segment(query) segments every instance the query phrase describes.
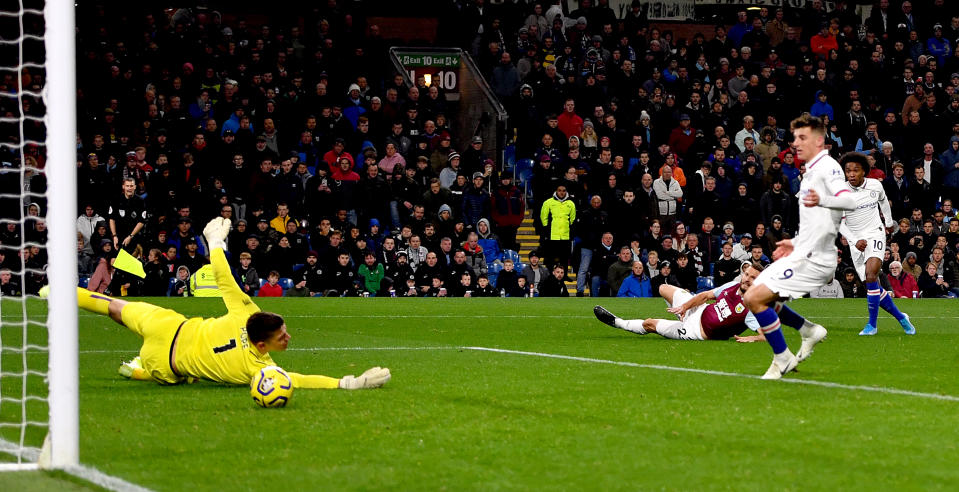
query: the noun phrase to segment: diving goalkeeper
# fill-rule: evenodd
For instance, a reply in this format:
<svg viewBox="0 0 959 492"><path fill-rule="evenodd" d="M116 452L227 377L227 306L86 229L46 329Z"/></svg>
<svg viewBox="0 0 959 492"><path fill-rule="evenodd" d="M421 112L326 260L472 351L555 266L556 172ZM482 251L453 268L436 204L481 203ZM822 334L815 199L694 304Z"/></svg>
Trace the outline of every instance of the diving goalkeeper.
<svg viewBox="0 0 959 492"><path fill-rule="evenodd" d="M187 318L177 312L142 302L128 302L78 288L78 307L99 314L105 314L144 338L139 357L120 366L119 373L126 377L139 380L153 380L160 384L175 384L194 379L203 379L227 384L248 385L255 373L264 367L275 365L269 352L286 350L290 337L282 317L274 313L262 312L238 286L233 277L224 253L226 238L231 226L229 219L215 218L203 230L210 247L215 278L228 312L217 318ZM390 369L375 367L356 377L349 375L339 379L320 375L308 375L288 372L296 388L351 389L378 388L391 379Z"/></svg>

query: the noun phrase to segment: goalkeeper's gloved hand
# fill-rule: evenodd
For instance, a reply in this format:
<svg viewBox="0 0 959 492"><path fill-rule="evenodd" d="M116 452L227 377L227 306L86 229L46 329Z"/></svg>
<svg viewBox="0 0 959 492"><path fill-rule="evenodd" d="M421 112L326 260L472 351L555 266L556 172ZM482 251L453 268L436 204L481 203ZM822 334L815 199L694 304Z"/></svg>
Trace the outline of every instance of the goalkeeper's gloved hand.
<svg viewBox="0 0 959 492"><path fill-rule="evenodd" d="M226 251L227 249L226 239L231 229L232 225L230 219L220 217L216 217L209 222L204 229L203 233L206 238L210 251L214 249L220 248Z"/></svg>
<svg viewBox="0 0 959 492"><path fill-rule="evenodd" d="M346 389L350 390L359 389L368 389L381 387L391 379L391 374L388 368L375 367L366 371L357 378L352 375L348 375L341 378L338 385L340 389Z"/></svg>

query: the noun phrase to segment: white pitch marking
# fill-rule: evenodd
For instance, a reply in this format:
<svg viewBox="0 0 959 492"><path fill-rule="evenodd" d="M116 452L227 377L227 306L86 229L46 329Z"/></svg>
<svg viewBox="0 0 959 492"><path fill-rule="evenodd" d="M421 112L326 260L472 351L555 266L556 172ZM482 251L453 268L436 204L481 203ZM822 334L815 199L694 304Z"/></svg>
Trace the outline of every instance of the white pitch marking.
<svg viewBox="0 0 959 492"><path fill-rule="evenodd" d="M293 352L308 351L404 351L427 350L455 350L463 349L463 347L453 346L400 346L396 347L298 347L285 349L288 351ZM80 350L79 354L123 354L134 353L137 349L124 350L120 349L98 350L92 349L90 350ZM41 353L39 352L27 352L30 353Z"/></svg>
<svg viewBox="0 0 959 492"><path fill-rule="evenodd" d="M151 490L99 471L94 468L82 465L68 467L62 471L87 481L105 489L117 492L149 492ZM19 452L23 459L33 463L26 463L18 468L10 467L10 470L34 470L41 469L35 464L40 455L40 448L25 446L21 449L17 444L0 438L0 453L16 456Z"/></svg>
<svg viewBox="0 0 959 492"><path fill-rule="evenodd" d="M284 318L305 318L320 319L324 318L345 319L467 319L535 319L539 318L546 319L596 319L591 315L471 315L465 314L459 315L455 314L435 315L431 314L415 315L354 315L329 313L317 315L285 315ZM817 320L864 319L862 315L853 316L811 316L810 319ZM21 316L3 315L0 319L8 320L7 324L14 326L19 326ZM910 319L959 319L959 316L910 316ZM102 315L87 313L80 313L79 318L102 318ZM663 310L663 316L668 314Z"/></svg>
<svg viewBox="0 0 959 492"><path fill-rule="evenodd" d="M703 374L751 379L760 379L761 376L738 373L699 369L650 364L642 364L624 361L617 361L602 359L545 353L483 347L462 347L463 349L481 351L521 355L596 363L650 369ZM839 383L811 380L793 379L780 379L784 383L817 386L842 389L900 395L939 400L959 402L959 396L920 392L891 388L856 385L850 385Z"/></svg>
<svg viewBox="0 0 959 492"><path fill-rule="evenodd" d="M406 351L429 350L470 350L530 356L640 368L752 379L760 379L761 376L739 373L653 364L649 364L556 354L484 347L468 346L398 346L394 347L312 347L292 348L288 351ZM893 388L858 385L853 385L824 381L796 379L780 379L782 383L814 386L909 396L946 401L954 401L959 402L959 396L920 392ZM134 350L81 350L80 354L132 354Z"/></svg>

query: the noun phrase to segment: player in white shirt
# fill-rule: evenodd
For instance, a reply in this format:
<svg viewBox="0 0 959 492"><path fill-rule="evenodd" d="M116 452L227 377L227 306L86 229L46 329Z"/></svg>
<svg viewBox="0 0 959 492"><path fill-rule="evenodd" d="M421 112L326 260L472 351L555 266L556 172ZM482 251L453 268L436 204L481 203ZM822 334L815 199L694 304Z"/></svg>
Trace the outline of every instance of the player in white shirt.
<svg viewBox="0 0 959 492"><path fill-rule="evenodd" d="M836 262L836 238L843 211L855 209L856 204L839 163L829 156L825 148L825 130L822 119L805 114L791 122L796 157L807 162L806 171L800 188L799 231L795 238L779 241L773 255L774 262L763 271L743 297L744 304L753 313L774 353L774 359L762 379L779 379L812 353L815 345L827 335L826 329L801 317L781 302L800 297L830 282L834 275ZM779 321L799 330L802 340L801 348L795 355L788 349Z"/></svg>
<svg viewBox="0 0 959 492"><path fill-rule="evenodd" d="M865 177L870 167L865 155L857 152L852 152L844 155L841 160L847 180L852 190L852 195L858 204L856 209L845 213L839 230L850 246L853 262L860 279L864 282L867 290L868 322L859 334L863 336L875 335L877 331L877 320L879 306L883 308L897 319L907 335L915 335L915 328L911 323L907 315L899 311L889 293L880 287L878 274L883 261L886 237L896 224L891 215L891 210L882 185L878 180Z"/></svg>

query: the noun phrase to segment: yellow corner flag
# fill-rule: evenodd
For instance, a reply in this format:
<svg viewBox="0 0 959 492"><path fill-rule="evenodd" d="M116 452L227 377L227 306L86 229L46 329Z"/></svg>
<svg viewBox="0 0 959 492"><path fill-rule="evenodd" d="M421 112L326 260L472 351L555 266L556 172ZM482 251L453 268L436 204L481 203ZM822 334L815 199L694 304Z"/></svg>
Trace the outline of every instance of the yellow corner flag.
<svg viewBox="0 0 959 492"><path fill-rule="evenodd" d="M114 262L114 267L121 270L137 276L144 279L146 275L142 263L134 257L121 248Z"/></svg>

